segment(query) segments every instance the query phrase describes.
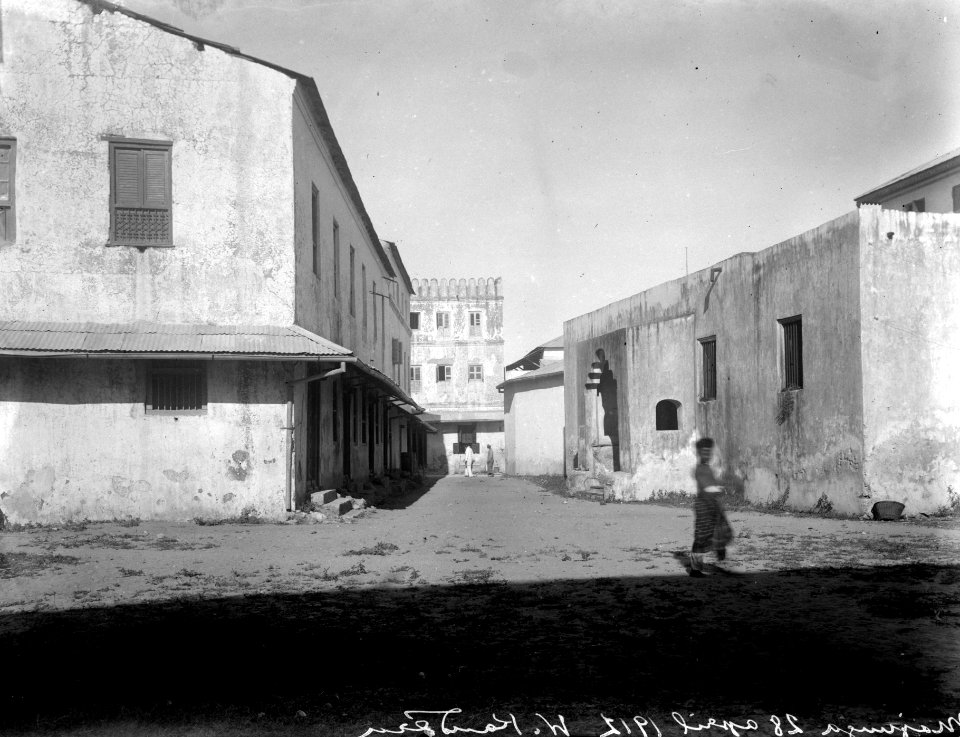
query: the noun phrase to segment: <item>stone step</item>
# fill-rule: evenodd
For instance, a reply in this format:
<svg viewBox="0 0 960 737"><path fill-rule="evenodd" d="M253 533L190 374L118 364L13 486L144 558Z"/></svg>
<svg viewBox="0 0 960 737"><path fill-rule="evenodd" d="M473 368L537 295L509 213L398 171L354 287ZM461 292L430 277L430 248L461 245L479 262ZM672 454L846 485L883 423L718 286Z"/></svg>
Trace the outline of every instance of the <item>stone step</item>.
<svg viewBox="0 0 960 737"><path fill-rule="evenodd" d="M353 509L353 501L350 499L341 499L339 498L323 505L323 513L327 515L327 516L338 517Z"/></svg>
<svg viewBox="0 0 960 737"><path fill-rule="evenodd" d="M318 491L312 493L310 497L311 502L318 505L323 505L338 499L338 493L336 489L326 489Z"/></svg>

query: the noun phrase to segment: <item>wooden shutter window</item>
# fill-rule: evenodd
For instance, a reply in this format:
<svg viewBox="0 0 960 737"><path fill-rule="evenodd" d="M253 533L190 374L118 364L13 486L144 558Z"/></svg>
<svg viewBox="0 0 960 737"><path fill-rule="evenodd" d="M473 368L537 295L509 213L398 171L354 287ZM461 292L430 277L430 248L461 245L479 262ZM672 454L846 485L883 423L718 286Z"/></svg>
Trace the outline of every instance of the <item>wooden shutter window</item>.
<svg viewBox="0 0 960 737"><path fill-rule="evenodd" d="M112 169L111 218L110 243L117 245L152 246L172 246L171 179L171 153L169 144L130 142L110 142L110 161Z"/></svg>
<svg viewBox="0 0 960 737"><path fill-rule="evenodd" d="M0 139L0 243L12 243L15 239L15 176L16 142L12 140L6 140Z"/></svg>

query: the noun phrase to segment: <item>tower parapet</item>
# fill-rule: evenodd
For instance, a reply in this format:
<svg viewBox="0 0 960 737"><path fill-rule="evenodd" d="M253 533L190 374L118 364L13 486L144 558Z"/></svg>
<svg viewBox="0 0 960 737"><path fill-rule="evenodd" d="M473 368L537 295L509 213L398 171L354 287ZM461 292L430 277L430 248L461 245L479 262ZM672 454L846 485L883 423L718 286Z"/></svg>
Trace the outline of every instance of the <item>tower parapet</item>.
<svg viewBox="0 0 960 737"><path fill-rule="evenodd" d="M479 277L475 278L412 279L411 282L417 299L503 299L503 288L502 277Z"/></svg>

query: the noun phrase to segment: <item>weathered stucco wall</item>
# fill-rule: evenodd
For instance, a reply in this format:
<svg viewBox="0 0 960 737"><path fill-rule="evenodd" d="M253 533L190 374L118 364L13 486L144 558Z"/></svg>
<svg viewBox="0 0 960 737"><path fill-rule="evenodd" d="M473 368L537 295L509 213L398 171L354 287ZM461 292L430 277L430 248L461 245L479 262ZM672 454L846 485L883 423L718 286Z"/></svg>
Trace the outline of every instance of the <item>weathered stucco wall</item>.
<svg viewBox="0 0 960 737"><path fill-rule="evenodd" d="M504 424L505 466L506 473L513 475L564 475L563 404L563 374L556 374L504 386L505 419Z"/></svg>
<svg viewBox="0 0 960 737"><path fill-rule="evenodd" d="M956 340L960 329L960 215L915 214L864 206L860 208L862 320L862 353L864 409L865 480L872 501L890 499L905 503L909 512L933 512L960 505L960 358Z"/></svg>
<svg viewBox="0 0 960 737"><path fill-rule="evenodd" d="M0 357L0 488L0 510L9 523L57 523L70 520L105 520L125 517L176 519L235 517L247 509L266 517L280 517L285 511L285 370L280 363L219 361L207 362L208 408L205 414L170 416L145 413L147 361L96 359L39 359Z"/></svg>
<svg viewBox="0 0 960 737"><path fill-rule="evenodd" d="M208 46L200 48L192 42L115 12L93 13L88 6L66 0L5 0L0 8L5 49L0 68L0 135L16 137L17 242L0 248L0 319L188 322L290 324L294 318L293 201L291 112L294 81L284 74ZM172 248L108 247L110 168L107 136L172 141Z"/></svg>
<svg viewBox="0 0 960 737"><path fill-rule="evenodd" d="M708 269L656 287L567 322L564 329L567 452L582 462L584 426L590 427L591 394L583 389L596 348L602 348L617 381L621 467L632 476L624 497L641 498L671 486L690 489L689 473L693 464L692 440L705 434L717 439L719 460L732 482L754 501L806 508L829 503L837 511L859 512L862 462L859 321L859 225L855 212L756 254L740 254L718 264L719 272ZM780 319L802 315L804 382L802 390L783 392ZM700 338L716 337L717 398L701 402ZM655 428L655 405L661 398L680 401L680 430L659 433ZM781 413L781 403L787 395L793 403L791 411Z"/></svg>

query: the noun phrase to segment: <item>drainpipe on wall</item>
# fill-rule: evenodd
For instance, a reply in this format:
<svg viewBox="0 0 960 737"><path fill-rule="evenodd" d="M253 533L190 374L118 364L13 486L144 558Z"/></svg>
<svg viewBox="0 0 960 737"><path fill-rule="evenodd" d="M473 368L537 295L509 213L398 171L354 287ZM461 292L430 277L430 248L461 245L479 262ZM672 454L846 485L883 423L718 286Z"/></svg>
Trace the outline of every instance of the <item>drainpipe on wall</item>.
<svg viewBox="0 0 960 737"><path fill-rule="evenodd" d="M293 386L288 384L287 391L285 436L287 452L286 475L286 486L285 490L286 502L286 510L291 512L293 507L292 498L292 491L295 456L293 446L293 434L294 430L293 421L293 399L294 393Z"/></svg>

